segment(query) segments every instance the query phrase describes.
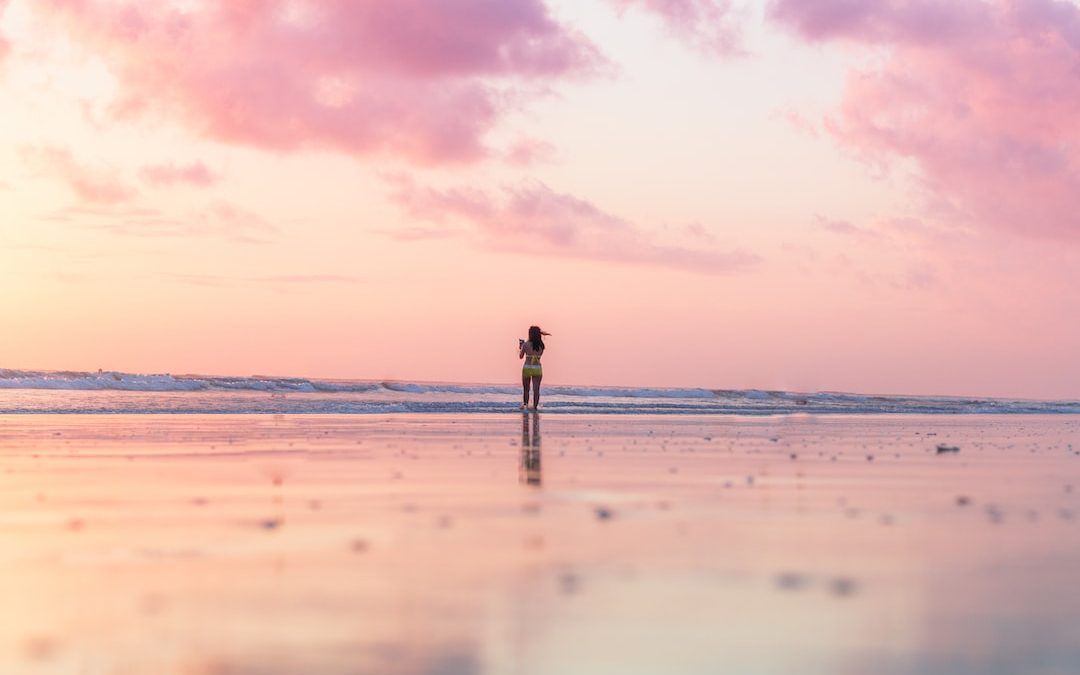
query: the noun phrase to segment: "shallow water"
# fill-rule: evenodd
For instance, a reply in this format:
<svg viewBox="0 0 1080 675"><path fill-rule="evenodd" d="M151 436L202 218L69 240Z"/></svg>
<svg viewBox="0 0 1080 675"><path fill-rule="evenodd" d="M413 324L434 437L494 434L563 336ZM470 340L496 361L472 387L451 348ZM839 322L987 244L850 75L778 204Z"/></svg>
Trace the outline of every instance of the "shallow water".
<svg viewBox="0 0 1080 675"><path fill-rule="evenodd" d="M467 415L210 415L19 415L0 418L0 673L422 673L446 675L524 673L1076 673L1080 662L1080 417L1065 415L786 417Z"/></svg>

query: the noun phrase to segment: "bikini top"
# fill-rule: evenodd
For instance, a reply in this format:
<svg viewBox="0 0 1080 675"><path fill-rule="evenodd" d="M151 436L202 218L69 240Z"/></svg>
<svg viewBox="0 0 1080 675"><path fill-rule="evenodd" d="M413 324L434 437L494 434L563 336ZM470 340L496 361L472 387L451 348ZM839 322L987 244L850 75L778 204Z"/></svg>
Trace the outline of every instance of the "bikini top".
<svg viewBox="0 0 1080 675"><path fill-rule="evenodd" d="M526 354L525 359L525 365L540 365L540 359L542 355L542 351L540 354Z"/></svg>

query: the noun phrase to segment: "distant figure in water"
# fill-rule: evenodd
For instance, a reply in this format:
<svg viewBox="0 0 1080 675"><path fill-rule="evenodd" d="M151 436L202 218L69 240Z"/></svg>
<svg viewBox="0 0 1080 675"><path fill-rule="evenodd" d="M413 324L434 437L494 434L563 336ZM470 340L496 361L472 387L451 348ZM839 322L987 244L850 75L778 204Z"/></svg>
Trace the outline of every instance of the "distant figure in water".
<svg viewBox="0 0 1080 675"><path fill-rule="evenodd" d="M542 331L538 326L531 326L528 331L528 340L519 340L519 359L525 359L522 371L523 397L522 408L527 408L529 401L529 392L531 387L533 395L532 409L536 410L539 404L540 392L540 386L542 378L542 367L540 361L544 351L545 347L542 337L551 334Z"/></svg>

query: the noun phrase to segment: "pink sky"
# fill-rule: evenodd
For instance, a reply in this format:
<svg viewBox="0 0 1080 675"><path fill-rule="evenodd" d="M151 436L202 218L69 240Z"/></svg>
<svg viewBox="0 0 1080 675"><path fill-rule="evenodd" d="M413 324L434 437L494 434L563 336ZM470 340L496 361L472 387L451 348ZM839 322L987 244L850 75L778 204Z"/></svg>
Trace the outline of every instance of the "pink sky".
<svg viewBox="0 0 1080 675"><path fill-rule="evenodd" d="M532 322L551 332L545 382L1080 398L1080 115L1080 6L1069 0L767 0L234 0L0 0L0 276L5 327L0 367L504 382L517 379L516 340Z"/></svg>

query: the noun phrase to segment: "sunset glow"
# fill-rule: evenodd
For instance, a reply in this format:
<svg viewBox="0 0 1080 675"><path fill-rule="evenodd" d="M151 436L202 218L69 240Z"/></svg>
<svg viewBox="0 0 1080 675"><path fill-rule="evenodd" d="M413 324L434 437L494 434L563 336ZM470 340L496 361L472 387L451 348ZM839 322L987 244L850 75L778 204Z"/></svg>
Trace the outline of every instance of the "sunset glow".
<svg viewBox="0 0 1080 675"><path fill-rule="evenodd" d="M0 0L0 254L2 367L512 383L518 375L516 341L531 323L551 332L544 383L1080 398L1080 151L1080 5L1070 0L846 0L739 2L707 0Z"/></svg>

